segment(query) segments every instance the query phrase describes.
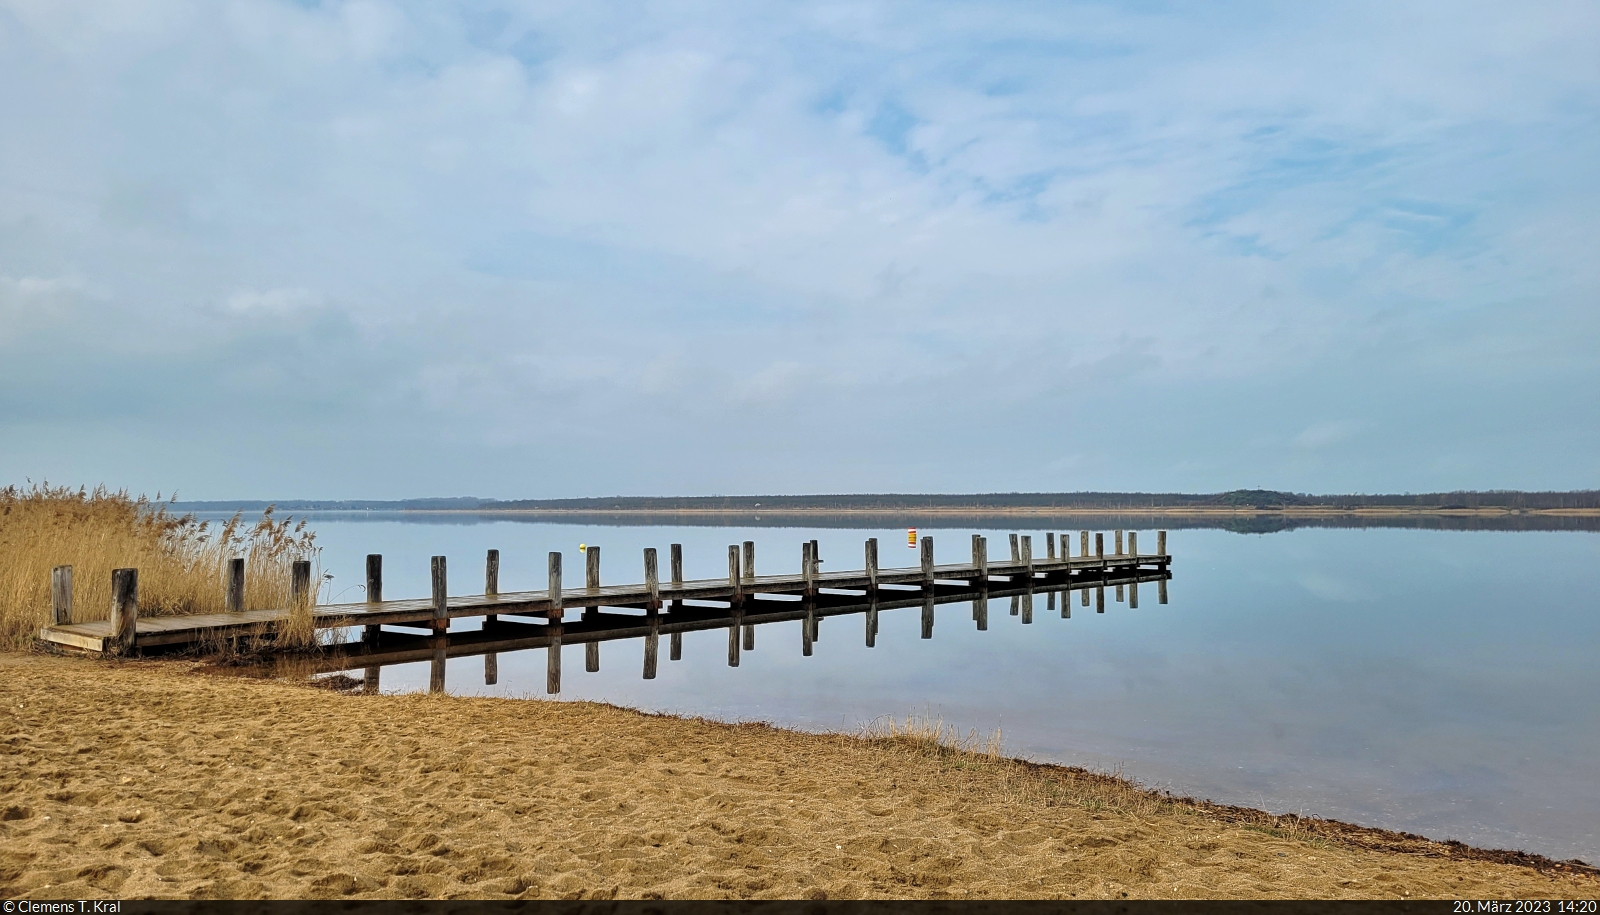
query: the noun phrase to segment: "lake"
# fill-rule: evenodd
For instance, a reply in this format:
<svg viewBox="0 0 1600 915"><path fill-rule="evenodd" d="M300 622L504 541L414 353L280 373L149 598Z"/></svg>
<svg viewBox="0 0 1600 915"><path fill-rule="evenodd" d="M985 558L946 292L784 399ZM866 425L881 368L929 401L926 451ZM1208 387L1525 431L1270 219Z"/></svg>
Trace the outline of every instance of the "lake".
<svg viewBox="0 0 1600 915"><path fill-rule="evenodd" d="M663 649L656 679L641 679L643 640L604 642L599 672L584 672L584 645L565 646L561 700L597 700L653 711L851 733L879 716L930 715L964 731L1001 732L1006 754L1117 772L1174 793L1567 858L1600 859L1600 618L1587 579L1600 557L1596 533L1393 529L1301 529L1262 534L1174 528L1169 604L1144 594L1138 609L1109 600L1104 615L1074 603L1070 620L1045 612L1041 594L1030 626L993 603L987 631L977 631L969 603L939 605L933 639L923 640L917 608L883 611L874 649L865 647L860 616L824 619L811 657L802 657L800 622L764 624L737 669L728 667L725 630L687 633L680 662ZM310 515L329 580L323 601L361 601L365 554L384 553L386 598L426 597L430 555L450 556L452 594L481 593L484 550L501 550L501 591L543 589L547 552L564 551L569 578L581 583L580 543L602 546L606 583L642 581L641 549L656 546L664 564L669 543L683 543L687 578L726 576L728 544L754 540L760 575L798 571L802 541L817 539L825 570L860 569L865 538L879 537L884 567L917 565L903 529L565 524L470 516ZM446 677L450 693L544 697L546 658L542 650L498 654L498 684L485 687L482 658L451 659ZM971 532L989 536L991 557L1004 555L1007 532L1031 533L1042 557L1044 530L934 528L938 563L967 561ZM429 666L423 663L383 668L384 691L427 690ZM1152 550L1155 534L1141 531L1141 548Z"/></svg>

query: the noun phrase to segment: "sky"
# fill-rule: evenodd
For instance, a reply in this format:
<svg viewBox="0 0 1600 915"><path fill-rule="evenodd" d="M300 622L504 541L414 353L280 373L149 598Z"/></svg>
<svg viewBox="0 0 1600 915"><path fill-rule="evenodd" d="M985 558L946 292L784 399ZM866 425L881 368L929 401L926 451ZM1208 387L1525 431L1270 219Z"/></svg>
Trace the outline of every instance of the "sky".
<svg viewBox="0 0 1600 915"><path fill-rule="evenodd" d="M1108 3L530 3L0 0L0 483L104 484L195 499L1120 490L1360 492L1600 488L1600 6L1592 2Z"/></svg>

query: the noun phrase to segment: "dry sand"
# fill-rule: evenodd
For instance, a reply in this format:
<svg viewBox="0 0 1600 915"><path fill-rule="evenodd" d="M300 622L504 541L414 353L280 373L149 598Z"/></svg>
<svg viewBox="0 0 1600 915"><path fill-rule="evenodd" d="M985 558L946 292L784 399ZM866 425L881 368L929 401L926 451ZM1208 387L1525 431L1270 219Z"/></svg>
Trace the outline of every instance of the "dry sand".
<svg viewBox="0 0 1600 915"><path fill-rule="evenodd" d="M1321 821L1276 820L1258 812L1165 800L1103 776L939 750L927 743L821 735L653 716L597 704L440 696L359 696L280 681L220 676L190 662L107 662L11 653L0 664L0 897L509 897L617 898L1068 897L1582 897L1600 896L1595 876L1533 858L1510 864L1470 849Z"/></svg>

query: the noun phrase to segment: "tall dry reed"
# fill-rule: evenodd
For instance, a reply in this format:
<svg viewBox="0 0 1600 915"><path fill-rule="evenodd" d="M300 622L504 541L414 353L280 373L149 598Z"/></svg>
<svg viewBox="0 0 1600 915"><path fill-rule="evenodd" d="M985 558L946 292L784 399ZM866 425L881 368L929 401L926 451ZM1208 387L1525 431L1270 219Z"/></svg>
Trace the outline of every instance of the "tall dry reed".
<svg viewBox="0 0 1600 915"><path fill-rule="evenodd" d="M315 536L302 521L275 518L270 507L252 524L238 514L217 527L188 515L174 515L166 504L99 487L92 491L38 484L0 489L0 649L14 650L27 646L50 618L50 579L53 566L72 565L74 572L74 622L104 619L109 615L111 570L128 567L139 569L140 616L224 612L224 573L229 559L240 555L246 559L245 609L283 608L290 603L291 561L316 558Z"/></svg>

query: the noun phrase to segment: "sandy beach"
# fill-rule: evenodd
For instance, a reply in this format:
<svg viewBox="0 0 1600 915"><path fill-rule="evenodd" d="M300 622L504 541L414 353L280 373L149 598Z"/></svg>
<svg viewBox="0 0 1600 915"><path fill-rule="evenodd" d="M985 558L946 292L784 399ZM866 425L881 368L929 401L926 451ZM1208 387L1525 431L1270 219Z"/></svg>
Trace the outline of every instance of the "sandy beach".
<svg viewBox="0 0 1600 915"><path fill-rule="evenodd" d="M1600 885L1592 870L1340 824L1162 798L1094 773L939 750L926 742L820 735L658 716L589 703L419 695L366 697L288 681L242 677L192 661L105 661L15 653L0 655L0 897L381 898L1242 898L1597 897Z"/></svg>

